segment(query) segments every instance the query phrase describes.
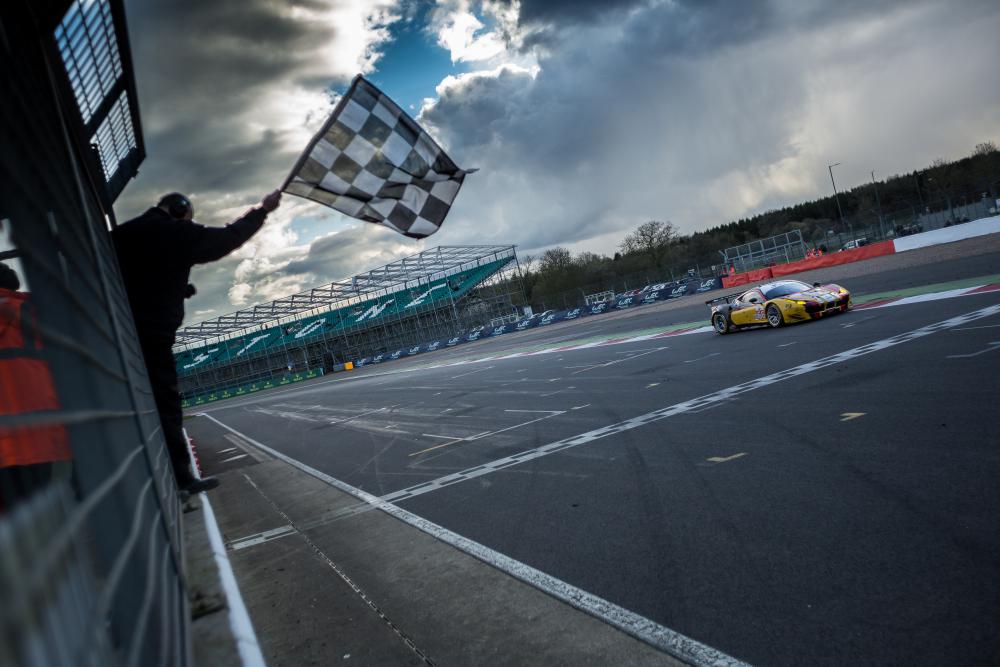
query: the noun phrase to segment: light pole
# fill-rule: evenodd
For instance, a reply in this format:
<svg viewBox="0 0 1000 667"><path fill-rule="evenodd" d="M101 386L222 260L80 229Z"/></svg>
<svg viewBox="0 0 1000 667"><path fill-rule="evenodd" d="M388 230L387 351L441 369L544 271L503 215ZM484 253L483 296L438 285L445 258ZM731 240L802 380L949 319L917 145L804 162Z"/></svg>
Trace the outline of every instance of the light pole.
<svg viewBox="0 0 1000 667"><path fill-rule="evenodd" d="M838 166L842 163L836 163L827 166L828 168L837 204L841 227L842 228L845 221L844 216L839 198L839 194L836 188L835 182L832 170L833 166ZM851 229L851 234L853 237L853 232Z"/></svg>
<svg viewBox="0 0 1000 667"><path fill-rule="evenodd" d="M834 166L838 166L842 163L836 163L827 166L828 168L834 192L839 214L841 224L843 224L843 213L841 205L839 199L839 194L836 187L832 169Z"/></svg>
<svg viewBox="0 0 1000 667"><path fill-rule="evenodd" d="M883 218L882 209L880 201L880 197L877 185L875 178L874 170L871 172L873 185L875 192L876 199L878 210L878 215L880 232L883 238L885 238L885 232L883 226Z"/></svg>

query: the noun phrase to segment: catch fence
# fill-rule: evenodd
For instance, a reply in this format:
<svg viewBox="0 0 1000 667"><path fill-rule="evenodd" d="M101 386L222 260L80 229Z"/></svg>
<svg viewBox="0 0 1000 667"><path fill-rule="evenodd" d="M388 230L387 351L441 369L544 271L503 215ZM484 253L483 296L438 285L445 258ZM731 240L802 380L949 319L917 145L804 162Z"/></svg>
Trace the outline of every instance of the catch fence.
<svg viewBox="0 0 1000 667"><path fill-rule="evenodd" d="M0 352L0 500L0 665L144 665L187 664L189 657L189 614L183 579L179 505L155 407L108 233L113 217L111 205L144 156L122 0L56 1L5 0L0 10L0 142L0 260L5 265L6 289L0 291L3 348Z"/></svg>

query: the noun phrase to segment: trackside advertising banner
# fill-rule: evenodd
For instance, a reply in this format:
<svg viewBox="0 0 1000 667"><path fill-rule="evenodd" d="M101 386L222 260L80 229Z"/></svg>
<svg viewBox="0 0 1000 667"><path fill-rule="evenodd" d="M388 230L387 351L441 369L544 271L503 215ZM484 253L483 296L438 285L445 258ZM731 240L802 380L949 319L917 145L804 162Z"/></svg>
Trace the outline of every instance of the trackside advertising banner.
<svg viewBox="0 0 1000 667"><path fill-rule="evenodd" d="M620 294L612 300L597 304L565 310L537 313L514 322L498 326L478 327L458 336L446 339L441 339L360 359L355 362L355 367L374 364L450 347L477 340L494 337L565 321L622 310L629 308L706 292L722 288L721 276L707 279L668 282L651 285L644 289Z"/></svg>

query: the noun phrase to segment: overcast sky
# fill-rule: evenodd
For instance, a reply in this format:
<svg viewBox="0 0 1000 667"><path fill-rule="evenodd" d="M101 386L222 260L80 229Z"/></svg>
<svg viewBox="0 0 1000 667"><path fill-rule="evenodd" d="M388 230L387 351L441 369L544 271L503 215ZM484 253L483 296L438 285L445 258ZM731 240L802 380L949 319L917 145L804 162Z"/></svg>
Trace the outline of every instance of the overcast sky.
<svg viewBox="0 0 1000 667"><path fill-rule="evenodd" d="M437 244L512 243L525 255L556 245L611 254L626 231L649 219L671 220L685 233L831 193L826 165L836 162L837 186L847 189L876 175L881 177L968 155L978 141L1000 142L1000 5L993 0L940 2L857 0L646 1L564 0L407 2L395 0L126 0L148 158L115 207L120 221L139 214L165 192L179 190L192 196L200 223L224 225L279 184L353 76L363 72L429 129L461 167L474 167L441 232L420 243L289 195L261 232L234 256L193 272L200 294L187 303L190 323L342 278Z"/></svg>

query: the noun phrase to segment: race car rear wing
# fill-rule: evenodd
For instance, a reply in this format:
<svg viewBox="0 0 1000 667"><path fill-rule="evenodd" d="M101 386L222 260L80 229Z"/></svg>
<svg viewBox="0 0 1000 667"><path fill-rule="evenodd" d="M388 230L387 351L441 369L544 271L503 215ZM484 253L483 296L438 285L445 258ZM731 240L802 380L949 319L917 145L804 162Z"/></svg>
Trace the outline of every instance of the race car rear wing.
<svg viewBox="0 0 1000 667"><path fill-rule="evenodd" d="M742 295L742 291L741 293L735 293L714 298L705 302L707 305L711 306L719 303L726 302L733 300Z"/></svg>

